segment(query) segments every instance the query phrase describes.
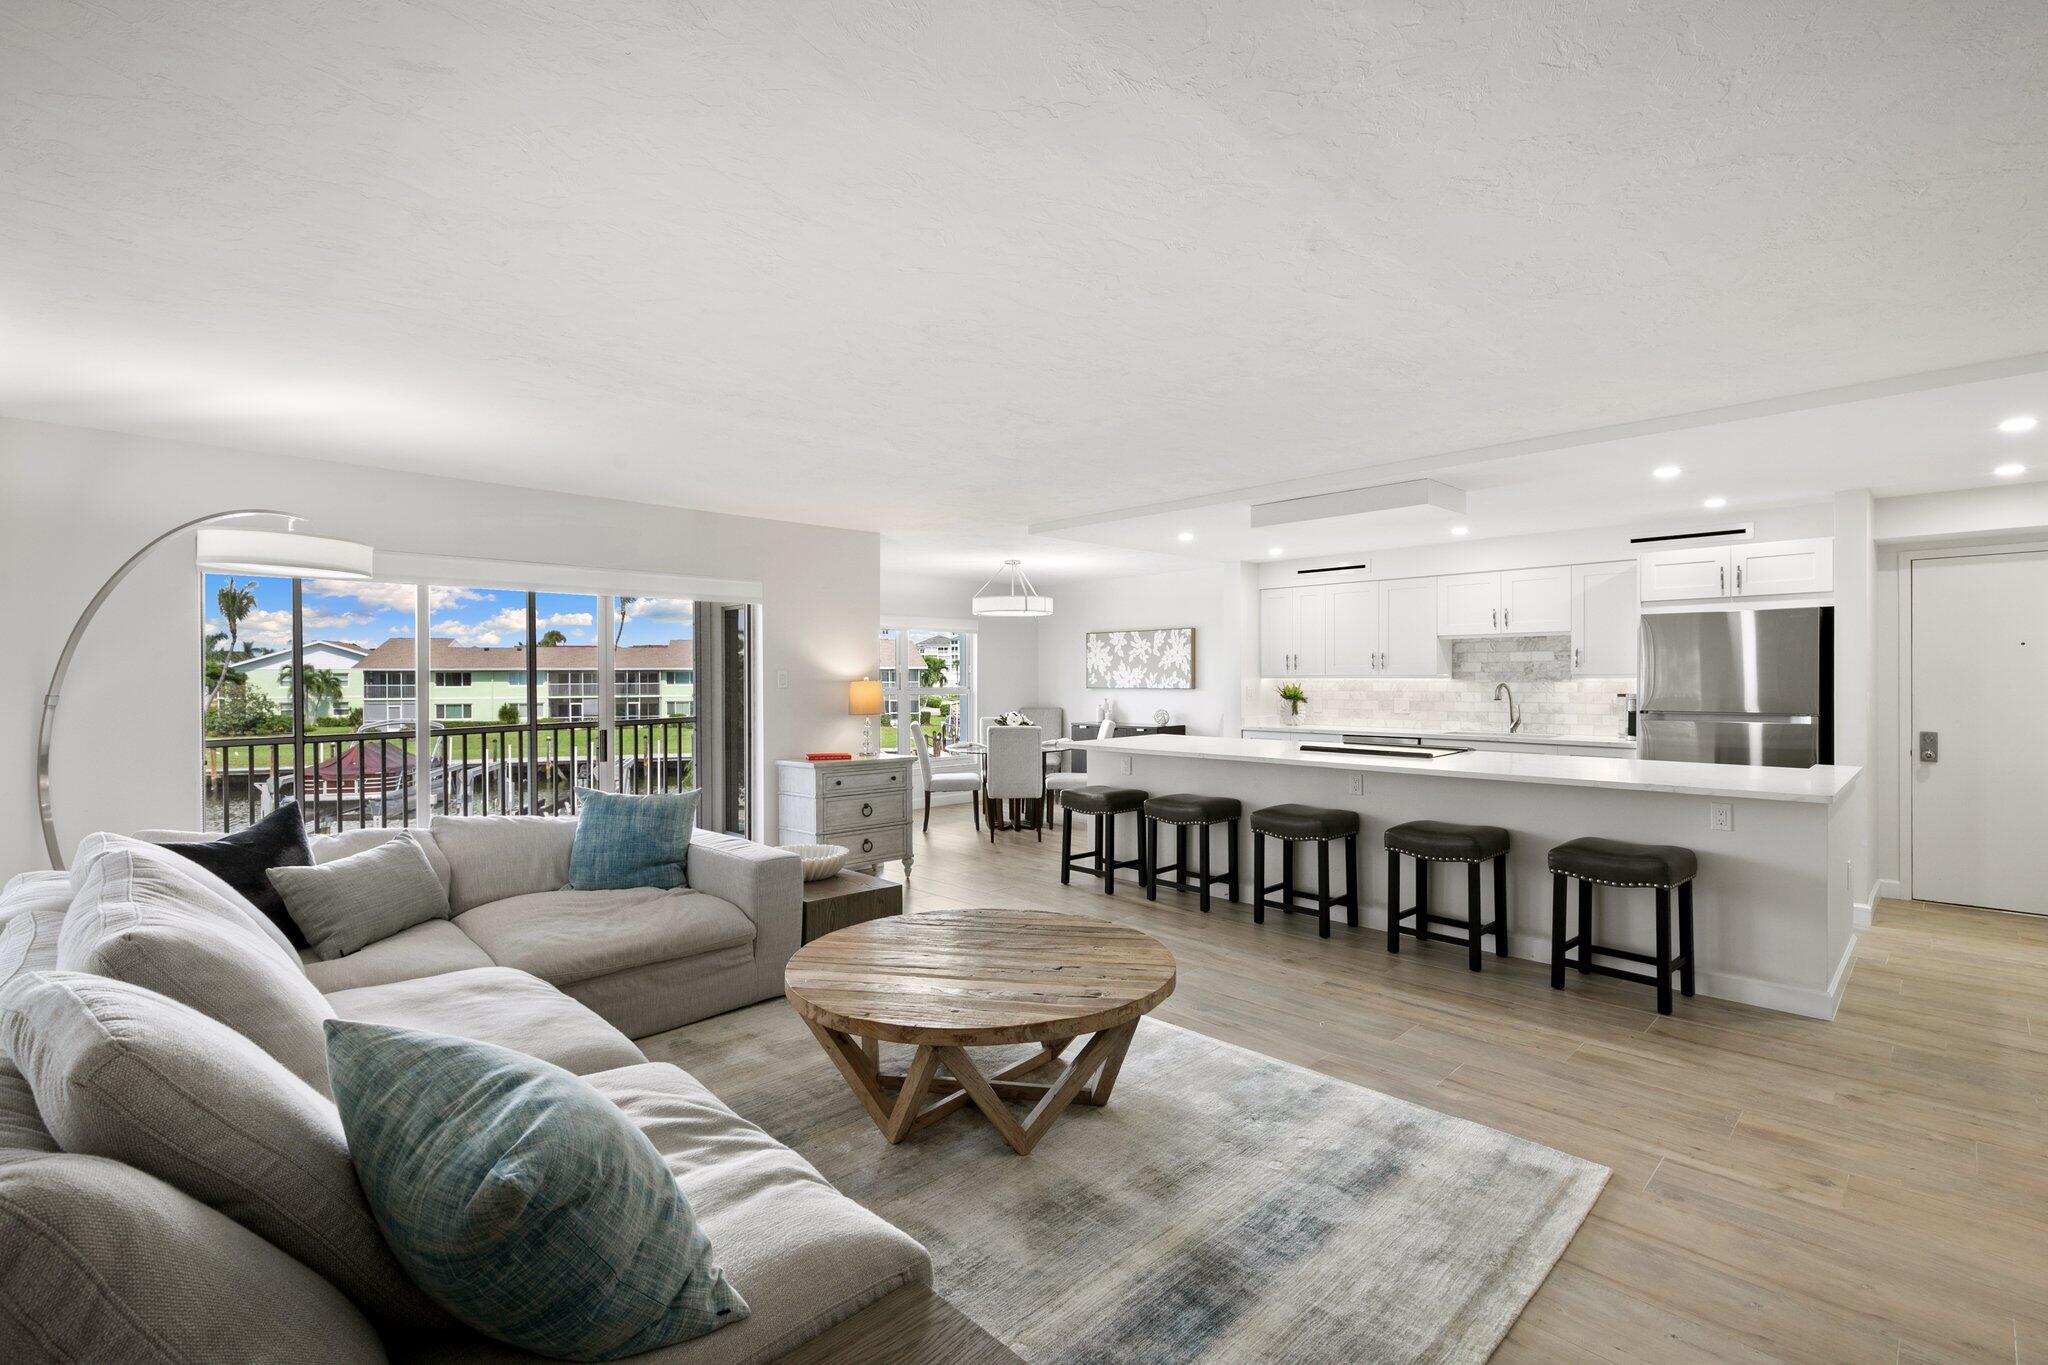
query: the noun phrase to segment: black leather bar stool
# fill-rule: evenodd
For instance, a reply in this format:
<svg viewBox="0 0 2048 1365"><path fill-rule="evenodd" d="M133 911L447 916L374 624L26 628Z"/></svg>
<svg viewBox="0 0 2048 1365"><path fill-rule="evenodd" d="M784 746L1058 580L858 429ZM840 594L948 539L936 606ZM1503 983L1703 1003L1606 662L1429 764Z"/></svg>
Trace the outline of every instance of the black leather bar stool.
<svg viewBox="0 0 2048 1365"><path fill-rule="evenodd" d="M1270 892L1280 891L1280 899L1269 903L1288 913L1316 913L1320 938L1330 937L1330 908L1334 901L1347 909L1347 923L1354 928L1359 924L1358 868L1357 843L1362 822L1354 811L1286 803L1254 811L1249 819L1254 837L1254 922L1262 923ZM1300 902L1295 896L1293 857L1295 844L1314 841L1318 850L1319 889L1315 904ZM1333 897L1329 845L1338 838L1344 839L1345 889L1342 897ZM1281 839L1281 881L1268 886L1265 881L1265 837Z"/></svg>
<svg viewBox="0 0 2048 1365"><path fill-rule="evenodd" d="M1169 885L1178 891L1199 890L1201 912L1211 912L1211 886L1219 881L1226 884L1227 899L1234 901L1238 898L1238 837L1242 806L1236 798L1187 794L1173 794L1148 798L1143 805L1145 854L1150 866L1146 881L1147 899L1156 901L1158 886L1167 871L1176 874ZM1227 824L1228 847L1225 871L1218 873L1211 872L1211 825ZM1161 866L1158 844L1160 825L1174 827L1175 862ZM1200 842L1198 868L1189 869L1190 835ZM1195 880L1191 886L1189 879L1191 870Z"/></svg>
<svg viewBox="0 0 2048 1365"><path fill-rule="evenodd" d="M1148 793L1141 789L1091 786L1067 791L1062 802L1061 883L1070 884L1073 870L1102 877L1104 894L1114 895L1115 871L1124 868L1137 869L1141 885L1150 881L1142 816ZM1116 816L1129 812L1139 817L1135 829L1138 857L1120 861L1115 858ZM1074 814L1092 815L1094 848L1077 854L1073 850Z"/></svg>
<svg viewBox="0 0 2048 1365"><path fill-rule="evenodd" d="M1550 850L1548 860L1553 879L1551 986L1563 990L1568 950L1576 949L1575 968L1580 973L1596 973L1655 986L1659 1014L1672 1014L1671 973L1678 971L1682 995L1694 995L1695 969L1691 884L1698 871L1695 852L1680 846L1643 845L1596 837L1571 840ZM1596 945L1592 935L1594 886L1656 889L1656 952L1649 954ZM1570 878L1579 880L1577 935L1566 938L1567 887ZM1637 972L1593 962L1595 954L1650 965L1652 973ZM1678 892L1678 956L1672 954L1672 889Z"/></svg>
<svg viewBox="0 0 2048 1365"><path fill-rule="evenodd" d="M1470 971L1481 971L1483 938L1492 933L1496 955L1506 957L1506 857L1510 841L1507 829L1426 820L1408 822L1388 828L1382 841L1387 854L1388 890L1387 952L1399 953L1401 933L1410 933L1423 942L1434 937L1430 925L1461 926L1461 921L1431 913L1429 906L1429 864L1442 861L1467 864L1467 914L1463 924ZM1415 860L1416 904L1412 910L1401 909L1400 858L1404 854ZM1481 864L1491 860L1495 919L1482 923ZM1402 924L1412 916L1413 927Z"/></svg>

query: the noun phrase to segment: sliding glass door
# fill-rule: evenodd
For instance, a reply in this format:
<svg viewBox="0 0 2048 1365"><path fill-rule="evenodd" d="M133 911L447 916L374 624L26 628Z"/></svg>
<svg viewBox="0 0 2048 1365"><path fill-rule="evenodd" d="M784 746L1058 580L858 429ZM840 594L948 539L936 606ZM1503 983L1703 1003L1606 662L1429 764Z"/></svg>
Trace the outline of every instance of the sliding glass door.
<svg viewBox="0 0 2048 1365"><path fill-rule="evenodd" d="M203 625L204 807L210 828L239 829L287 800L299 800L314 830L417 823L428 813L573 815L583 789L649 793L704 789L699 818L704 827L744 834L749 822L751 609L746 606L624 594L582 594L442 584L334 583L205 575Z"/></svg>

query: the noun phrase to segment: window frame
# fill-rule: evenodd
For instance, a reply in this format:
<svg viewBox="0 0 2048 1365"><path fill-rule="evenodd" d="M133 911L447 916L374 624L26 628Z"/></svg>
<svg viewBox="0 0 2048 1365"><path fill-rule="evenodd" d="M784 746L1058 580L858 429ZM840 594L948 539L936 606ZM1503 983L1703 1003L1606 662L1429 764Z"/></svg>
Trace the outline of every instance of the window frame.
<svg viewBox="0 0 2048 1365"><path fill-rule="evenodd" d="M883 623L878 630L878 651L881 636L893 637L895 667L876 669L884 685L885 719L896 718L897 748L891 752L900 755L914 755L916 751L903 726L904 704L908 700L921 717L924 701L931 696L959 699L959 721L955 743L978 739L979 709L977 704L978 632L971 626L921 626ZM952 635L960 641L960 657L953 670L959 677L957 684L927 687L922 684L922 650L918 669L910 668L911 635ZM935 766L970 768L977 762L971 755L959 755L933 745L931 757Z"/></svg>

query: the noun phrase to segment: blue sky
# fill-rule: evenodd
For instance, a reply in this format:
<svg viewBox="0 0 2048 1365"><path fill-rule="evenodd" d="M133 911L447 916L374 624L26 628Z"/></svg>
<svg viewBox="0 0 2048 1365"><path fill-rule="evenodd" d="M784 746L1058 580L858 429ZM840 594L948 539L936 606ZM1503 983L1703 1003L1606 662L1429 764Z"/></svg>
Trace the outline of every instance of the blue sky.
<svg viewBox="0 0 2048 1365"><path fill-rule="evenodd" d="M303 597L307 639L331 638L372 646L392 636L413 636L413 585L308 579ZM438 587L432 589L432 634L469 645L511 646L524 641L525 594L513 591ZM290 640L291 586L289 578L236 578L253 587L257 605L241 624L241 638L265 647L287 648ZM691 636L691 603L685 599L647 599L636 600L628 611L622 644L657 644ZM586 594L541 593L536 602L539 631L560 630L571 644L595 644L596 597ZM215 601L230 575L204 574L203 601L207 632L226 632Z"/></svg>

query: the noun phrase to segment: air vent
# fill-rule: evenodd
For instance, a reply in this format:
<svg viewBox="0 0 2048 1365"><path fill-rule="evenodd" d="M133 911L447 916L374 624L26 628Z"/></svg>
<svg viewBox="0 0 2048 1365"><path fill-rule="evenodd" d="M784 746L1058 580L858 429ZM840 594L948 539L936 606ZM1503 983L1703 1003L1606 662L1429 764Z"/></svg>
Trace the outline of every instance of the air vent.
<svg viewBox="0 0 2048 1365"><path fill-rule="evenodd" d="M1352 571L1367 571L1370 567L1370 561L1362 561L1357 563L1326 566L1294 570L1299 575L1310 575Z"/></svg>
<svg viewBox="0 0 2048 1365"><path fill-rule="evenodd" d="M1651 545L1682 541L1703 541L1748 539L1754 536L1754 524L1747 524L1739 527L1670 533L1632 537L1628 543L1635 545Z"/></svg>

